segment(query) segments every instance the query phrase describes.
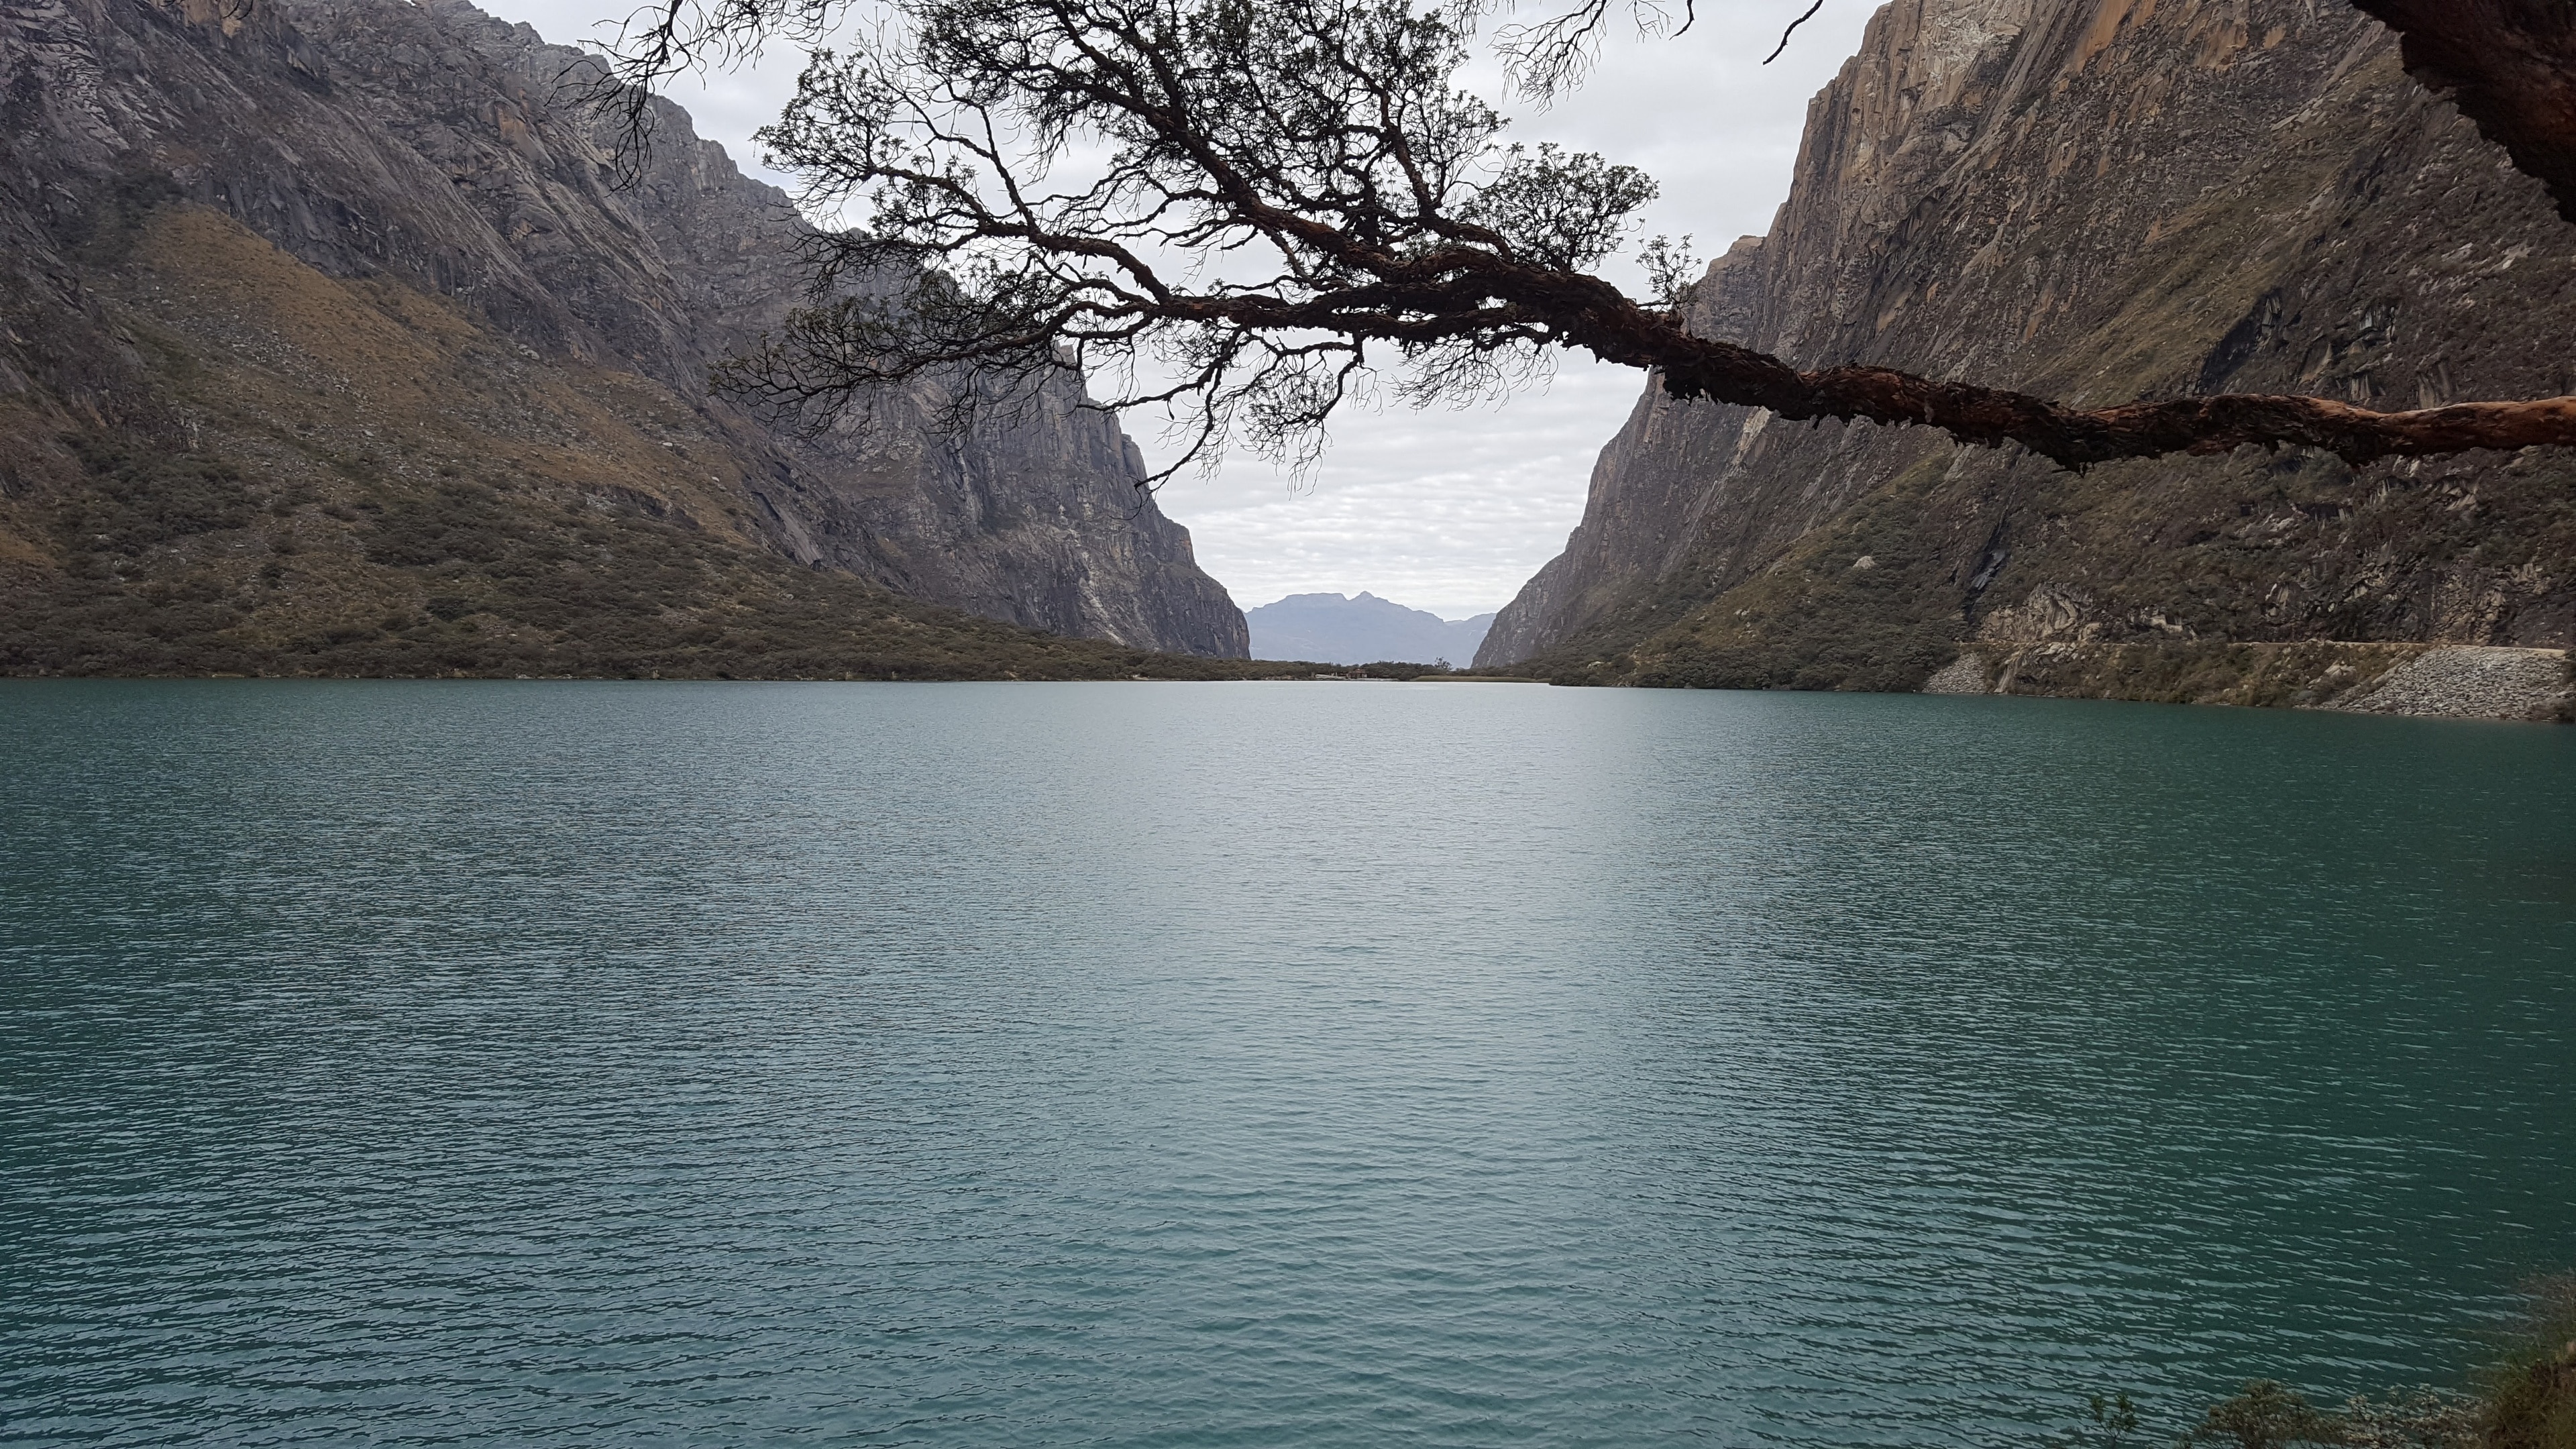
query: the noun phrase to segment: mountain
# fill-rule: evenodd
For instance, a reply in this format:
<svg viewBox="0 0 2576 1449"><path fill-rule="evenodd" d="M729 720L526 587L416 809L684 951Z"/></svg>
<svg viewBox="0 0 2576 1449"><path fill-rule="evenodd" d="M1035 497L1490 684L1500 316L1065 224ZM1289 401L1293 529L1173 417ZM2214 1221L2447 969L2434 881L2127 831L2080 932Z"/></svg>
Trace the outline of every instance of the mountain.
<svg viewBox="0 0 2576 1449"><path fill-rule="evenodd" d="M1694 330L1771 351L1803 367L1856 362L2005 385L2090 404L2225 391L2312 392L2386 407L2576 392L2576 230L2453 109L2406 78L2391 35L2346 5L2294 0L1892 0L1871 21L1861 50L1812 104L1791 193L1766 237L1744 239L1709 268L1690 305ZM2445 647L2564 647L2576 616L2576 456L2559 449L2349 466L2297 450L2126 462L2073 473L2018 451L1961 448L1929 428L1789 424L1739 407L1673 401L1650 389L1597 463L1582 525L1497 618L1478 662L1519 663L1564 681L1867 689L1957 688L2263 703L2334 702ZM2504 712L2534 708L2565 681L2552 655L2515 666L2551 683Z"/></svg>
<svg viewBox="0 0 2576 1449"><path fill-rule="evenodd" d="M1462 667L1476 653L1494 616L1489 613L1453 622L1364 593L1353 598L1334 593L1292 595L1246 612L1253 658L1355 664L1396 661L1427 664L1445 660Z"/></svg>
<svg viewBox="0 0 2576 1449"><path fill-rule="evenodd" d="M779 191L748 179L663 102L638 185L623 188L604 124L579 99L593 63L453 0L15 0L0 17L0 672L472 672L717 666L743 639L774 636L860 673L945 629L963 658L1048 657L1029 629L1144 649L1242 658L1243 618L1146 493L1137 449L1070 384L955 436L930 424L946 395L933 383L883 393L817 437L709 392L709 364L775 325L802 293L798 220Z"/></svg>

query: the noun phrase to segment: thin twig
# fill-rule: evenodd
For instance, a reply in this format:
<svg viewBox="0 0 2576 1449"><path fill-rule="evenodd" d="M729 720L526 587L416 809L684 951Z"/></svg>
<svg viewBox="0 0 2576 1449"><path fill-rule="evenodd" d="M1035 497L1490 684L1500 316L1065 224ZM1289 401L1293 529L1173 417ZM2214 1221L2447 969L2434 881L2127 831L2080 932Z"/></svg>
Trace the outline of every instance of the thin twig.
<svg viewBox="0 0 2576 1449"><path fill-rule="evenodd" d="M1791 36L1797 28L1821 10L1824 0L1814 0L1810 7L1787 27L1777 47L1761 64L1767 65L1784 52Z"/></svg>

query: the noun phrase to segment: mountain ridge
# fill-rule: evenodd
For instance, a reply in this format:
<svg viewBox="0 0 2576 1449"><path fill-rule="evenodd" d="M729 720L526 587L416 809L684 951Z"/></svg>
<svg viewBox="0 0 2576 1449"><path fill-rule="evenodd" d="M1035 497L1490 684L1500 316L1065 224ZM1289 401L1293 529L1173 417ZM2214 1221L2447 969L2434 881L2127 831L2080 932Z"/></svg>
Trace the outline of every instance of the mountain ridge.
<svg viewBox="0 0 2576 1449"><path fill-rule="evenodd" d="M1245 612L1255 660L1305 660L1350 665L1389 662L1428 664L1448 662L1461 666L1474 656L1494 615L1487 613L1454 622L1362 592L1353 598L1336 593L1294 594Z"/></svg>
<svg viewBox="0 0 2576 1449"><path fill-rule="evenodd" d="M2576 385L2558 338L2576 323L2576 230L2462 118L2404 76L2393 38L2364 15L2287 0L2154 7L2050 0L1894 0L1871 19L1862 49L1812 104L1791 193L1768 236L1742 240L1709 267L1690 304L1693 331L1774 352L1797 365L1874 364L2019 388L2088 404L2222 391L2315 392L2388 406L2565 393ZM1910 690L1968 654L2017 691L2319 703L2348 690L2354 661L2303 643L2557 647L2575 626L2576 458L2540 449L2348 467L2327 456L2285 451L2116 463L2073 474L2016 451L1961 448L1936 431L1837 423L1792 427L1746 409L1665 399L1651 387L1595 467L1583 523L1499 616L1477 662L1526 666L1566 681ZM2021 671L1991 667L2034 650L2089 651L2084 667ZM2256 656L2310 673L2253 681Z"/></svg>
<svg viewBox="0 0 2576 1449"><path fill-rule="evenodd" d="M191 0L29 0L0 23L8 170L0 189L0 587L10 668L341 667L357 656L420 673L484 657L457 625L548 635L561 658L583 653L544 595L589 551L586 628L630 625L676 638L767 609L768 588L710 583L800 569L1005 622L1137 649L1243 656L1241 613L1193 561L1187 532L1153 507L1133 445L1068 386L955 437L929 425L944 396L935 385L888 391L820 435L758 417L707 388L708 364L773 325L804 289L787 198L741 173L668 102L637 186L620 191L602 122L574 103L582 57L454 0L269 0L244 8ZM133 529L81 530L81 516L164 509L140 481L171 471L231 479L223 506ZM615 541L640 519L665 527L707 576L691 586L627 587ZM486 521L482 532L387 537L459 508ZM204 602L183 617L143 596L155 590Z"/></svg>

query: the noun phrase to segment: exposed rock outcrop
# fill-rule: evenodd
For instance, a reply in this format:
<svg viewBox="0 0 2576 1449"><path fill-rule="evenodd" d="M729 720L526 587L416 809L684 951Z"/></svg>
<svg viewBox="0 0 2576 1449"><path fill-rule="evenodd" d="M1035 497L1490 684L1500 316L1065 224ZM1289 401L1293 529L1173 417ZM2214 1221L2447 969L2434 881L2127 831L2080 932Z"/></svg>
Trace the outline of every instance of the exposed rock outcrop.
<svg viewBox="0 0 2576 1449"><path fill-rule="evenodd" d="M2330 707L2366 713L2506 719L2542 719L2556 716L2568 704L2570 680L2566 650L2444 646L2426 650L2373 682L2331 702Z"/></svg>
<svg viewBox="0 0 2576 1449"><path fill-rule="evenodd" d="M89 474L66 437L215 458L299 508L375 511L377 533L418 493L480 485L504 508L583 491L677 521L699 535L1015 624L1153 649L1241 658L1248 641L1239 611L1193 561L1187 533L1154 508L1134 446L1069 386L959 436L928 425L943 398L929 385L894 394L821 438L755 418L708 391L708 365L773 324L802 293L797 221L783 193L748 179L666 105L640 186L621 190L601 123L574 95L589 62L457 0L16 0L0 13L0 281L8 291L0 350L0 552L32 590L80 570L51 520ZM258 288L206 270L229 226L275 246L292 267L253 266ZM354 346L314 321L312 308L368 311L387 328L383 346ZM310 613L292 582L259 608ZM427 588L349 577L342 590Z"/></svg>
<svg viewBox="0 0 2576 1449"><path fill-rule="evenodd" d="M1743 242L1712 266L1693 299L1693 329L1771 351L1802 367L1859 362L2005 385L2090 404L2223 391L2304 392L2407 405L2576 391L2563 338L2576 328L2576 238L2540 186L2402 70L2393 37L2347 5L2285 0L1894 0L1873 19L1860 52L1812 105L1792 192L1768 236ZM2576 618L2576 458L2549 449L2352 469L2329 457L2286 453L2122 463L2073 474L2025 454L1958 448L1931 430L1783 423L1740 408L1671 402L1651 388L1597 467L1583 524L1497 620L1478 663L1530 662L1565 681L1917 689L1972 645L1987 658L2062 643L2125 661L2010 687L2211 698L2219 675L2149 664L2160 649L2201 660L2213 646L2310 641L2563 646Z"/></svg>
<svg viewBox="0 0 2576 1449"><path fill-rule="evenodd" d="M2041 694L2172 699L2215 704L2325 709L2349 712L2518 721L2564 720L2571 714L2571 677L2565 649L2315 641L2294 643L2196 642L2185 644L2115 644L2058 642L1971 646L1925 681L1921 692L1939 694Z"/></svg>

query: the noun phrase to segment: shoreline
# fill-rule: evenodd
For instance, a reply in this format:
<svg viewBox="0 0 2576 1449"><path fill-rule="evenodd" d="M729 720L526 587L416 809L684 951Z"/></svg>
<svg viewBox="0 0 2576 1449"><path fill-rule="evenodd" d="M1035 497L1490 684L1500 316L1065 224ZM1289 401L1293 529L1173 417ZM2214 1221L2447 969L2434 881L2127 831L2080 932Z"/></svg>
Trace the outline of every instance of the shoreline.
<svg viewBox="0 0 2576 1449"><path fill-rule="evenodd" d="M1927 680L1920 692L1934 694L2007 694L2302 709L2426 718L2567 723L2576 706L2566 650L2438 643L2398 643L2318 640L2280 643L2107 644L2056 642L1968 648Z"/></svg>

